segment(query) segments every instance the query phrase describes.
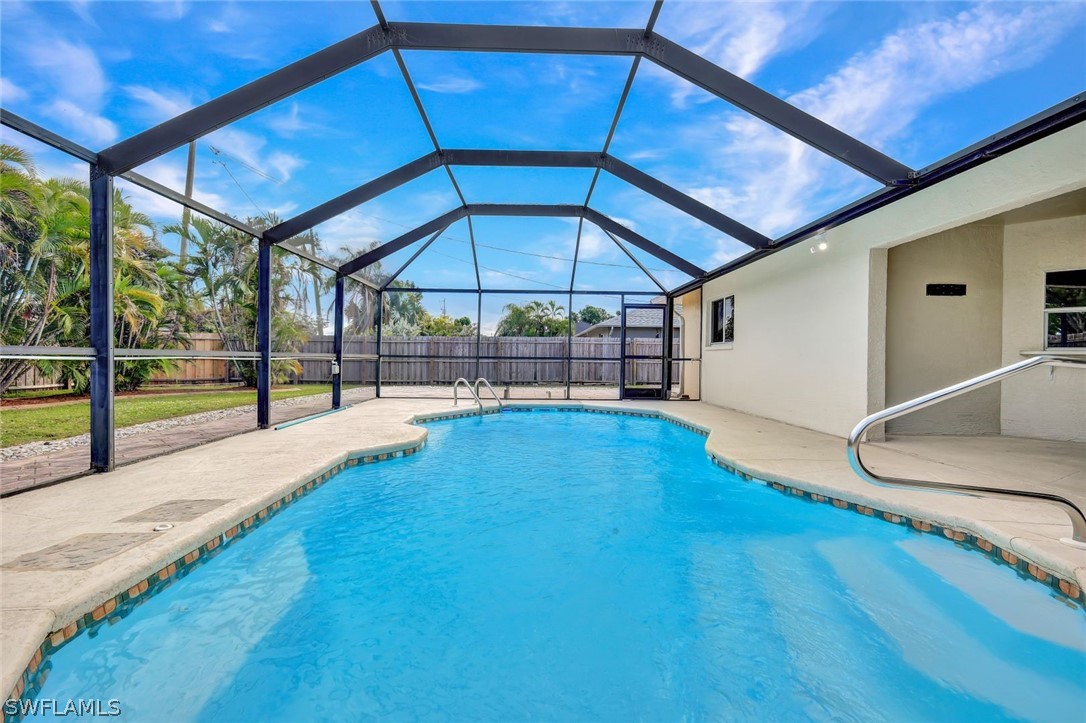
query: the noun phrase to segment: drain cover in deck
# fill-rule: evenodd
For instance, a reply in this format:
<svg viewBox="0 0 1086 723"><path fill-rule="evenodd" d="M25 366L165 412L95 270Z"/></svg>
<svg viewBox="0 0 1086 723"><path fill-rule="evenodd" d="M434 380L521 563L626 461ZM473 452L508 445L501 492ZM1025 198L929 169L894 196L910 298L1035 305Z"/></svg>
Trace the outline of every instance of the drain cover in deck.
<svg viewBox="0 0 1086 723"><path fill-rule="evenodd" d="M1 565L2 569L15 570L80 570L89 568L158 536L154 533L90 533L77 536L58 544L19 556Z"/></svg>
<svg viewBox="0 0 1086 723"><path fill-rule="evenodd" d="M119 522L181 522L193 520L212 510L221 506L230 501L225 499L179 499L168 501L133 514L118 521Z"/></svg>

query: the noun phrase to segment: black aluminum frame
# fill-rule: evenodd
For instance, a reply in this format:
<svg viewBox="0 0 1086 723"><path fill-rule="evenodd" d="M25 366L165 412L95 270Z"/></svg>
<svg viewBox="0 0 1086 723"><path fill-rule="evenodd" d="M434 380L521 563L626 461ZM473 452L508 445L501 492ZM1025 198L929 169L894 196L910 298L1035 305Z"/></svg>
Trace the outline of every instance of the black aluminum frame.
<svg viewBox="0 0 1086 723"><path fill-rule="evenodd" d="M479 307L485 293L480 280L472 215L543 215L579 217L569 300L577 293L616 293L574 290L581 231L586 220L598 225L664 292L666 308L673 309L674 299L709 281L1086 119L1086 96L1080 94L919 172L889 157L652 31L664 0L656 0L644 29L505 26L387 22L377 1L371 1L378 24L97 153L0 107L0 123L87 163L90 167L91 385L91 464L95 472L113 469L112 188L116 176L255 237L259 241L258 322L258 420L261 428L270 424L270 368L271 362L270 259L274 244L337 273L335 361L342 361L343 279L349 276L377 292L379 301L395 289L383 289L359 274L367 265L432 233L435 240L450 223L467 218L476 274ZM135 172L135 167L387 51L392 52L434 146L433 152L263 232ZM607 153L642 58L655 63L883 184L885 188L781 237L772 240ZM441 149L403 58L404 50L515 52L629 56L634 60L601 152ZM445 168L462 206L346 264L333 264L289 243L291 237L439 167ZM753 251L707 272L592 209L590 203L600 172L605 171L752 247ZM596 170L582 206L485 205L467 203L451 168L456 165L586 167ZM694 277L691 281L668 291L615 237L619 237ZM377 303L377 390L380 394L382 303ZM339 378L333 379L333 405L341 403ZM553 293L533 290L500 290L504 293Z"/></svg>
<svg viewBox="0 0 1086 723"><path fill-rule="evenodd" d="M620 400L628 399L626 383L626 363L630 360L660 361L662 365L661 370L661 381L659 399L668 399L670 387L670 373L668 372L672 351L669 345L672 341L673 332L670 327L672 321L673 301L670 297L665 297L666 303L628 303L623 300L620 319L620 375L619 390ZM662 319L661 340L663 346L660 357L640 354L629 354L627 350L627 309L660 309ZM652 398L650 397L629 397L633 398Z"/></svg>

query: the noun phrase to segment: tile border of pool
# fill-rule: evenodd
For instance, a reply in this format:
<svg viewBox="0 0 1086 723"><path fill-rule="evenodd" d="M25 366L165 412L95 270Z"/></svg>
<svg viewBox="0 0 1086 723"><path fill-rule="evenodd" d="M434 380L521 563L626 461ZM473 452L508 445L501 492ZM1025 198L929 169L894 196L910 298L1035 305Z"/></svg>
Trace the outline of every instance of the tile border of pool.
<svg viewBox="0 0 1086 723"><path fill-rule="evenodd" d="M103 625L116 623L145 601L187 575L200 565L265 523L287 506L308 494L347 468L413 455L426 445L425 437L416 442L351 452L339 463L331 465L268 505L105 601L62 628L50 632L39 646L6 700L30 698L39 691L51 667L48 660L56 651L84 632L93 637ZM979 551L995 563L1012 567L1022 579L1045 584L1053 594L1082 609L1086 609L1083 592L1078 585L1010 550L1005 549L970 531L894 512L881 510L856 502L807 490L790 483L763 479L746 471L722 455L706 450L707 455L715 465L743 479L810 502L825 504L912 529L917 532L939 535L966 549ZM712 430L659 410L620 408L589 402L545 404L526 402L514 402L504 405L507 412L575 412L660 419L707 438ZM414 414L407 422L412 425L502 413L502 408L490 407ZM5 714L5 721L22 719Z"/></svg>

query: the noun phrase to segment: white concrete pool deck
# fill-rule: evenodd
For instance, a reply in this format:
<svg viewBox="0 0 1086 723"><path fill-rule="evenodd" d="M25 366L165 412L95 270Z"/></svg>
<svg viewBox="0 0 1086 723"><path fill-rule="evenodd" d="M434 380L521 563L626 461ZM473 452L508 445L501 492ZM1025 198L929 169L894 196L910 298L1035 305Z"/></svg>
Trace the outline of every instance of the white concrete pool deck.
<svg viewBox="0 0 1086 723"><path fill-rule="evenodd" d="M172 500L221 500L220 505L107 559L80 569L0 569L0 684L10 691L45 637L275 501L354 452L374 452L411 446L426 438L425 428L409 424L416 415L455 410L446 399L380 399L282 430L254 432L126 466L108 475L90 476L0 500L0 565L82 535L151 532L154 522L128 522L121 519ZM845 460L843 439L697 402L555 402L549 404L658 411L712 431L706 449L754 477L971 532L1084 588L1086 584L1086 552L1059 543L1072 529L1061 510L1042 504L964 497L873 487L856 478ZM876 469L897 475L1047 489L1086 502L1086 446L995 437L991 438L911 438L867 446L866 460ZM544 406L549 402L532 402L517 406Z"/></svg>

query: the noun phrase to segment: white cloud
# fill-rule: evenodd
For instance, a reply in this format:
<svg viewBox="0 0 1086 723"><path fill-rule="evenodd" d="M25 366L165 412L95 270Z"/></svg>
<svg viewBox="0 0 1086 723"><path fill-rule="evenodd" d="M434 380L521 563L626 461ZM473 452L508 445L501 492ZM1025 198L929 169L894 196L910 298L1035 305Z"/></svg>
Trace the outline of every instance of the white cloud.
<svg viewBox="0 0 1086 723"><path fill-rule="evenodd" d="M0 104L6 107L12 107L12 104L20 102L28 97L27 92L13 82L4 77L0 76Z"/></svg>
<svg viewBox="0 0 1086 723"><path fill-rule="evenodd" d="M324 129L320 125L302 117L300 105L296 102L291 102L289 110L284 113L278 113L270 116L265 122L268 127L281 136L291 137L305 131Z"/></svg>
<svg viewBox="0 0 1086 723"><path fill-rule="evenodd" d="M28 62L47 78L59 97L85 107L100 108L109 86L108 82L97 57L89 47L75 44L59 39L54 39L25 45L25 51Z"/></svg>
<svg viewBox="0 0 1086 723"><path fill-rule="evenodd" d="M209 146L220 150L233 157L222 160L229 166L232 160L240 161L254 177L261 180L271 180L286 183L295 171L305 165L305 161L296 155L280 151L263 152L268 142L264 137L232 127L228 127L216 131L204 138Z"/></svg>
<svg viewBox="0 0 1086 723"><path fill-rule="evenodd" d="M699 2L666 2L657 29L665 35L740 77L751 79L772 57L805 45L818 32L820 16L828 11L810 2ZM669 79L674 86L672 101L681 107L697 89L691 83L672 75Z"/></svg>
<svg viewBox="0 0 1086 723"><path fill-rule="evenodd" d="M474 78L463 76L443 76L431 82L422 83L418 83L418 88L438 93L449 94L464 94L473 92L484 87L480 81Z"/></svg>
<svg viewBox="0 0 1086 723"><path fill-rule="evenodd" d="M44 110L51 116L71 128L79 128L81 137L95 143L106 144L113 142L119 135L117 126L110 120L87 110L83 107L66 100L57 99L47 105Z"/></svg>
<svg viewBox="0 0 1086 723"><path fill-rule="evenodd" d="M178 115L192 108L194 104L190 96L180 92L168 89L156 90L149 87L137 85L126 85L123 89L131 98L142 104L145 115L153 122L159 123Z"/></svg>
<svg viewBox="0 0 1086 723"><path fill-rule="evenodd" d="M343 247L355 250L362 249L375 240L385 241L393 237L386 234L388 225L357 208L338 216L318 226L317 230L325 248L337 251Z"/></svg>
<svg viewBox="0 0 1086 723"><path fill-rule="evenodd" d="M146 8L151 16L165 20L178 20L182 19L187 15L190 8L190 3L183 0L159 0L145 4Z"/></svg>
<svg viewBox="0 0 1086 723"><path fill-rule="evenodd" d="M99 26L92 14L90 7L91 5L90 0L70 0L69 7L73 13L89 25L98 28Z"/></svg>
<svg viewBox="0 0 1086 723"><path fill-rule="evenodd" d="M666 155L662 150L640 149L639 150L629 151L624 154L624 160L634 161L657 160L662 158Z"/></svg>
<svg viewBox="0 0 1086 723"><path fill-rule="evenodd" d="M981 4L948 18L926 22L888 35L875 50L854 56L843 68L818 85L793 96L790 101L847 132L881 142L906 128L922 108L943 96L975 86L993 78L1036 63L1072 25L1073 15L1082 13L1081 7L1032 4L1022 7Z"/></svg>
<svg viewBox="0 0 1086 723"><path fill-rule="evenodd" d="M281 219L287 219L291 217L300 210L299 204L295 201L287 200L268 208L267 211L270 215L274 215Z"/></svg>
<svg viewBox="0 0 1086 723"><path fill-rule="evenodd" d="M234 2L223 4L222 10L217 16L207 21L206 28L209 32L221 34L250 31L259 32L255 18L243 9L241 4Z"/></svg>
<svg viewBox="0 0 1086 723"><path fill-rule="evenodd" d="M274 175L284 180L288 180L293 174L297 170L305 165L305 161L299 157L291 154L279 151L275 151L268 155L265 162L270 169L274 171Z"/></svg>
<svg viewBox="0 0 1086 723"><path fill-rule="evenodd" d="M53 91L53 96L46 101L42 110L69 128L79 131L81 138L96 143L110 143L118 137L117 127L108 119L100 115L109 89L109 84L98 58L89 47L58 39L54 40L26 45L24 51L27 60L43 78L46 87Z"/></svg>
<svg viewBox="0 0 1086 723"><path fill-rule="evenodd" d="M882 148L904 133L924 109L944 97L1037 62L1069 28L1068 6L980 4L950 17L924 21L902 28L883 38L873 50L857 54L823 81L790 97L789 101L846 132ZM735 112L720 115L712 126L685 129L688 142L721 149L711 170L703 175L706 182L687 190L692 195L726 213L740 212L744 218L758 218L757 229L775 235L812 219L812 207L834 198L839 206L871 183L845 171L836 161L749 116ZM721 246L720 261L735 251ZM729 168L749 169L740 177L729 172Z"/></svg>
<svg viewBox="0 0 1086 723"><path fill-rule="evenodd" d="M143 188L122 180L118 182L133 200L135 206L155 219L164 222L174 222L179 218L182 210L180 205ZM138 169L141 174L169 188L180 191L185 188L186 168L184 164L165 157L160 157L143 165ZM226 197L210 189L212 184L216 179L206 176L198 175L194 182L193 199L225 213L231 213L231 201Z"/></svg>
<svg viewBox="0 0 1086 723"><path fill-rule="evenodd" d="M614 243L599 227L594 224L586 222L583 227L581 237L578 258L582 260L596 261L613 257L618 250Z"/></svg>

